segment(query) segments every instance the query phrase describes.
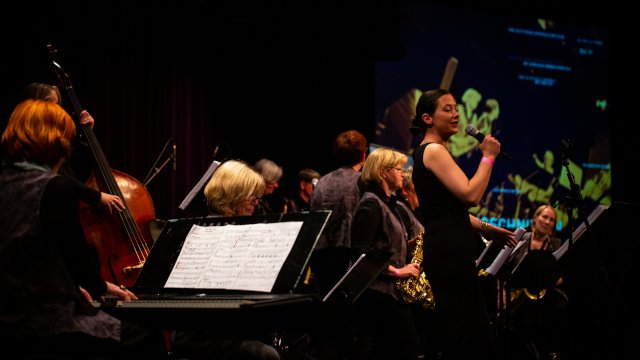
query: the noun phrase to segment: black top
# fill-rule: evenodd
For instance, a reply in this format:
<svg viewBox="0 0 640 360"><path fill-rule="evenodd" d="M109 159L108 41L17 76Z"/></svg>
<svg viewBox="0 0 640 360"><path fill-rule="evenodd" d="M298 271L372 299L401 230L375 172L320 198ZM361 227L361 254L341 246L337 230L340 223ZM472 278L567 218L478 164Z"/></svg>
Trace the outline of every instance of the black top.
<svg viewBox="0 0 640 360"><path fill-rule="evenodd" d="M423 227L416 218L412 216L410 209L404 203L397 201L395 195L389 196L378 186L367 186L365 191L354 213L351 230L352 250L352 259L354 260L362 253L368 252L369 249L378 249L391 252L390 264L397 268L403 268L407 262L407 240L415 238ZM387 276L384 272L370 285L370 288L391 295L395 298L399 298L394 286L396 278Z"/></svg>
<svg viewBox="0 0 640 360"><path fill-rule="evenodd" d="M413 153L414 165L412 177L419 200L421 213L425 228L423 239L423 266L425 274L431 285L436 304L435 308L438 328L443 340L441 347L446 358L457 359L491 359L495 351L487 308L480 288L475 261L477 254L477 238L469 217L468 207L451 193L434 173L427 169L423 162L423 156L427 143L417 147Z"/></svg>
<svg viewBox="0 0 640 360"><path fill-rule="evenodd" d="M424 256L425 270L442 272L463 265L468 269L475 268L475 261L477 254L476 234L471 225L469 218L468 207L452 194L433 172L426 169L421 158L428 143L416 148L413 155L414 161L414 167L412 177L421 207L415 210L420 211L420 217L425 226L424 247Z"/></svg>
<svg viewBox="0 0 640 360"><path fill-rule="evenodd" d="M296 196L290 198L286 198L287 212L294 213L296 213L310 210L310 204L309 202L305 202L299 194L294 195Z"/></svg>
<svg viewBox="0 0 640 360"><path fill-rule="evenodd" d="M0 234L0 294L0 332L16 337L44 336L68 332L80 332L103 338L109 337L115 339L119 338L120 322L107 314L94 308L79 291L79 285L87 290L95 299L106 293L106 284L100 274L100 267L95 249L87 243L80 223L77 198L73 183L68 177L56 175L46 171L18 169L8 165L0 173L0 186L4 190L0 196Z"/></svg>
<svg viewBox="0 0 640 360"><path fill-rule="evenodd" d="M93 158L89 147L78 142L69 160L64 162L59 169L59 174L64 175L75 180L73 185L79 200L91 205L98 205L101 195L100 191L85 185L85 182L92 176L93 162Z"/></svg>

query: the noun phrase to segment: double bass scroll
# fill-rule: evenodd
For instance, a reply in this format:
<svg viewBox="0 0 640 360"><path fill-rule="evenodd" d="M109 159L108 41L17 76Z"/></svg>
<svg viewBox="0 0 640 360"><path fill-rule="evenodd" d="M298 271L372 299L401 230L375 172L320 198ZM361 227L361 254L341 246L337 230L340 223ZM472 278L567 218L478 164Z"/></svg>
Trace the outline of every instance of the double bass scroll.
<svg viewBox="0 0 640 360"><path fill-rule="evenodd" d="M57 50L50 44L47 45L54 71L59 80L61 87L65 89L72 104L78 131L87 143L95 161L95 166L87 185L100 191L120 197L124 201L125 209L114 216L102 210L82 204L80 215L83 230L88 241L96 247L101 266L101 270L103 278L116 284L132 287L140 270L148 257L153 241L150 231L150 224L155 218L155 212L151 196L143 185L134 178L115 170L111 169L90 125L80 125L79 118L82 108L68 75L55 60Z"/></svg>

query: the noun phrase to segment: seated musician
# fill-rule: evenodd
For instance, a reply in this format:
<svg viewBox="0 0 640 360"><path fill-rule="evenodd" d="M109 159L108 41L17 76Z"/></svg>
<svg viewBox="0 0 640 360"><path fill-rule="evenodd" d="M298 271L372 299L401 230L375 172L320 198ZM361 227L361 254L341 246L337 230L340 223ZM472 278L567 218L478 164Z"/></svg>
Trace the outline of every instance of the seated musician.
<svg viewBox="0 0 640 360"><path fill-rule="evenodd" d="M69 177L57 175L61 164L69 158L76 129L74 122L66 111L56 103L40 100L25 100L17 105L12 113L2 136L3 163L0 174L0 289L0 342L4 357L10 354L16 358L98 358L102 359L165 358L167 354L161 331L151 331L143 327L122 321L94 307L90 301L108 295L124 300L136 299L136 295L103 279L95 250L86 240L80 222L77 198Z"/></svg>
<svg viewBox="0 0 640 360"><path fill-rule="evenodd" d="M218 167L205 187L204 191L207 204L209 211L213 214L223 216L243 216L252 215L261 198L264 193L266 186L265 182L262 176L243 162L236 160L228 160Z"/></svg>
<svg viewBox="0 0 640 360"><path fill-rule="evenodd" d="M84 183L90 178L93 167L93 159L92 154L88 146L76 138L73 143L73 151L69 158L60 167L59 174L71 177L76 194L80 200L90 205L100 205L111 214L115 211L121 211L125 209L123 201L118 196L102 192L85 185ZM44 83L32 83L23 89L20 99L21 101L29 99L50 101L62 106L62 96L57 86ZM85 109L80 114L80 124L89 126L93 128L95 120Z"/></svg>
<svg viewBox="0 0 640 360"><path fill-rule="evenodd" d="M261 175L243 162L235 160L227 160L218 167L205 187L204 193L209 210L212 214L222 216L245 216L252 215L254 210L265 190L265 182ZM191 359L240 359L277 360L281 358L279 352L273 347L258 339L250 339L234 337L224 337L212 334L206 331L174 331L172 335L172 349L177 356L185 356Z"/></svg>
<svg viewBox="0 0 640 360"><path fill-rule="evenodd" d="M568 336L568 298L561 288L564 279L558 274L558 263L551 253L560 247L562 241L555 236L555 227L557 218L555 209L549 205L542 205L535 210L531 224L531 231L525 233L520 244L514 250L504 265L509 274L516 270L506 282L509 294L506 303L513 322L518 344L526 346L528 352L535 351L551 358L563 358L558 354L563 350L562 346ZM519 287L523 285L530 287Z"/></svg>

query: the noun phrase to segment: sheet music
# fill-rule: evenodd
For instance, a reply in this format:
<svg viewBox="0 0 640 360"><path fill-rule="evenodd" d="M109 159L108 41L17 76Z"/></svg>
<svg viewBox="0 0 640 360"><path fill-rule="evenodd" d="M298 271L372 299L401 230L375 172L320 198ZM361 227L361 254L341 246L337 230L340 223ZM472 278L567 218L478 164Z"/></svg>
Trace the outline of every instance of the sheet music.
<svg viewBox="0 0 640 360"><path fill-rule="evenodd" d="M303 223L299 220L290 222L268 223L241 225L207 226L193 225L186 238L174 267L165 284L165 288L223 289L270 292L286 259L291 251Z"/></svg>
<svg viewBox="0 0 640 360"><path fill-rule="evenodd" d="M526 232L524 228L517 228L514 233L514 237L518 243L515 247L510 247L505 244L490 266L486 270L486 272L494 276L498 273L502 266L511 254L516 249L520 247L523 242L522 239L525 233Z"/></svg>
<svg viewBox="0 0 640 360"><path fill-rule="evenodd" d="M587 220L591 226L595 221L605 210L610 207L607 205L599 205L588 215ZM573 232L571 238L574 244L582 235L586 231L586 226L583 221ZM562 245L555 251L554 250L553 256L558 260L565 254L568 249L569 245L569 241L564 241Z"/></svg>

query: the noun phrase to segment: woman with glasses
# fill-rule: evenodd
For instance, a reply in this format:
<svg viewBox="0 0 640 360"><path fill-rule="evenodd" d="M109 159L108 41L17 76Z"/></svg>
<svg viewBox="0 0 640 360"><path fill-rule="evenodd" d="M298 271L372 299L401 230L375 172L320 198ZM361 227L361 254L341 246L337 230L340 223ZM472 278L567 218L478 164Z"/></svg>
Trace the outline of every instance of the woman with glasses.
<svg viewBox="0 0 640 360"><path fill-rule="evenodd" d="M388 251L392 253L388 267L377 276L358 300L356 307L363 319L368 319L368 323L361 325L365 335L371 336L372 350L371 359L418 359L419 340L411 309L402 299L394 285L397 280L420 276L420 264L407 263L407 244L410 239L416 239L422 230L422 226L409 208L401 201L396 200L396 192L403 187L403 166L408 161L405 155L393 150L378 148L368 155L362 169L362 180L364 184L364 192L354 213L351 231L351 239L352 253L354 260L362 254L372 248Z"/></svg>
<svg viewBox="0 0 640 360"><path fill-rule="evenodd" d="M261 175L243 162L236 160L228 160L218 167L205 187L204 192L208 208L211 213L223 216L245 216L252 215L255 209L259 204L262 197L265 191L266 185L265 181Z"/></svg>
<svg viewBox="0 0 640 360"><path fill-rule="evenodd" d="M236 216L248 216L252 215L265 190L265 182L262 176L242 161L236 160L227 160L218 167L205 187L204 192L209 211L214 215L227 217ZM205 330L196 331L175 331L172 335L172 349L175 354L192 359L235 359L278 360L282 358L275 348L257 339L216 336Z"/></svg>

